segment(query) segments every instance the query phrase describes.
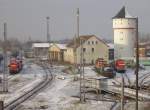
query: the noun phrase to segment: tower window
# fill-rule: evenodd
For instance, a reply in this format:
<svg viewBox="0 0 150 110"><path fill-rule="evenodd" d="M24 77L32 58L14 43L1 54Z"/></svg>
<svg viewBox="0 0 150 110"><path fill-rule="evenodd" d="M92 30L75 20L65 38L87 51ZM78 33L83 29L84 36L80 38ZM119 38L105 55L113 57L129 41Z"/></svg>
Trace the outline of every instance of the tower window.
<svg viewBox="0 0 150 110"><path fill-rule="evenodd" d="M90 44L90 41L88 41L88 44Z"/></svg>

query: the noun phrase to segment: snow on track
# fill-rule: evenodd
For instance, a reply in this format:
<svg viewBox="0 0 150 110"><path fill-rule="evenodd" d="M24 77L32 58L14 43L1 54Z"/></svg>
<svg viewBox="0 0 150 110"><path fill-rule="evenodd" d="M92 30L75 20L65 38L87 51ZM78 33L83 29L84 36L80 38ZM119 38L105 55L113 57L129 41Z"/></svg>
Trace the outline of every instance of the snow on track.
<svg viewBox="0 0 150 110"><path fill-rule="evenodd" d="M31 90L36 86L43 80L41 79L37 79L33 81L29 84L27 85L26 85L22 88L16 91L12 94L11 94L6 97L10 97L8 98L4 101L4 104L9 104L7 103L11 102L17 98L21 96L25 93L26 93Z"/></svg>

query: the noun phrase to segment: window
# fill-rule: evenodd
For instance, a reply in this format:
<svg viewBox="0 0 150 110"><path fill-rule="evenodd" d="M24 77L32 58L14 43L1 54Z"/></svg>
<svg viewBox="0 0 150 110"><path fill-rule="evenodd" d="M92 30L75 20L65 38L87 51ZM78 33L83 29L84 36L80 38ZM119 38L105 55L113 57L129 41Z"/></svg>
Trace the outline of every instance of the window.
<svg viewBox="0 0 150 110"><path fill-rule="evenodd" d="M88 41L88 44L90 44L90 41Z"/></svg>
<svg viewBox="0 0 150 110"><path fill-rule="evenodd" d="M92 44L94 44L94 41L92 41Z"/></svg>
<svg viewBox="0 0 150 110"><path fill-rule="evenodd" d="M94 64L94 60L92 58L91 63L92 64Z"/></svg>
<svg viewBox="0 0 150 110"><path fill-rule="evenodd" d="M121 37L120 40L123 40L123 37Z"/></svg>
<svg viewBox="0 0 150 110"><path fill-rule="evenodd" d="M98 41L94 42L97 44L98 44Z"/></svg>
<svg viewBox="0 0 150 110"><path fill-rule="evenodd" d="M92 52L94 52L94 48L92 48Z"/></svg>
<svg viewBox="0 0 150 110"><path fill-rule="evenodd" d="M86 59L83 59L83 63L86 63Z"/></svg>
<svg viewBox="0 0 150 110"><path fill-rule="evenodd" d="M120 32L120 34L123 34L123 32Z"/></svg>
<svg viewBox="0 0 150 110"><path fill-rule="evenodd" d="M83 48L83 52L86 52L86 48Z"/></svg>

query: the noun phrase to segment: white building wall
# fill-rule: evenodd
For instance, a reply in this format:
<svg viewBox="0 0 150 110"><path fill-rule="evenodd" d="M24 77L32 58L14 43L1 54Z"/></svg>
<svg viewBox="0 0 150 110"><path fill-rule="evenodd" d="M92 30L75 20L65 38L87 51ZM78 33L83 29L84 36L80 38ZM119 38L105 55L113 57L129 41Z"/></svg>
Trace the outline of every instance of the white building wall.
<svg viewBox="0 0 150 110"><path fill-rule="evenodd" d="M94 36L92 37L86 41L83 45L83 49L84 48L86 49L84 53L84 57L86 65L87 64L91 64L93 60L93 64L95 64L95 62L97 59L98 58L104 58L107 62L108 60L108 51L109 47L101 41ZM64 61L67 62L74 63L76 58L77 61L75 62L78 64L80 64L80 57L81 59L80 55L81 57L80 51L81 53L81 46L79 46L76 50L76 55L77 55L75 58L75 52L74 54L73 48L69 48L68 46L67 51L64 52ZM94 50L92 53L92 48L94 48Z"/></svg>
<svg viewBox="0 0 150 110"><path fill-rule="evenodd" d="M114 37L114 47L115 59L121 58L126 59L132 59L134 56L134 47L135 43L136 29L136 19L132 18L119 18L117 19L113 19L113 23Z"/></svg>
<svg viewBox="0 0 150 110"><path fill-rule="evenodd" d="M86 65L87 64L92 64L92 61L94 65L95 63L95 61L99 58L104 58L107 62L108 60L108 49L109 47L101 41L99 41L96 37L92 37L89 39L83 44L83 48L87 49L86 50L84 53L84 57ZM81 46L77 48L77 62L79 65L80 61L81 56L80 58L80 56ZM92 52L92 48L94 48L94 52ZM90 41L90 45L89 43Z"/></svg>

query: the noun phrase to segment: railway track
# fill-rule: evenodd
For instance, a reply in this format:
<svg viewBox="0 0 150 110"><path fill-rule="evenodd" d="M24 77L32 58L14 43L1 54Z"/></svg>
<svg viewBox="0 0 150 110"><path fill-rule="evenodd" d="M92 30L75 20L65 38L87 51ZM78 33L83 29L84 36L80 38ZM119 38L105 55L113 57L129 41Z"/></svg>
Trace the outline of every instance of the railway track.
<svg viewBox="0 0 150 110"><path fill-rule="evenodd" d="M4 104L4 110L14 110L16 108L22 103L28 99L32 96L39 92L41 90L45 87L52 81L53 77L52 72L51 74L51 69L49 68L47 64L42 64L41 66L45 72L46 73L43 80L36 86L30 90L26 92L25 93L14 100L13 100L10 102L6 104Z"/></svg>

